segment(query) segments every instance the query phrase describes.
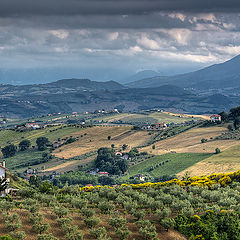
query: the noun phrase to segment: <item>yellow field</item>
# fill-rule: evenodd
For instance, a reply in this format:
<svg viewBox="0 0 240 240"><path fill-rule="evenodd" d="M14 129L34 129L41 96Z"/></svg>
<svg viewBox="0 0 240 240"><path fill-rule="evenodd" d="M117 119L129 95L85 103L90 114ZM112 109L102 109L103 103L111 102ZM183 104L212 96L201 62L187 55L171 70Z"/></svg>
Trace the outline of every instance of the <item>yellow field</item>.
<svg viewBox="0 0 240 240"><path fill-rule="evenodd" d="M141 149L143 151L150 152L154 154L159 155L173 151L179 153L213 153L217 147L224 150L239 143L239 141L235 140L224 140L212 141L209 139L221 135L221 133L228 130L224 127L208 127L206 128L194 128L186 132L180 134L174 137L164 140L155 143L156 149L154 150L152 149L152 145ZM210 140L211 141L204 143L200 143L203 138Z"/></svg>
<svg viewBox="0 0 240 240"><path fill-rule="evenodd" d="M195 118L201 118L205 120L210 120L210 117L206 115L198 115L184 114L179 114L175 113L165 112L166 113L173 116L180 116L186 118L192 117Z"/></svg>
<svg viewBox="0 0 240 240"><path fill-rule="evenodd" d="M211 157L194 165L180 173L177 175L181 176L185 175L187 173L191 176L208 175L214 173L219 173L223 172L223 173L236 171L240 169L240 157L239 159L240 153L240 144L238 144L232 147L219 154L214 155Z"/></svg>
<svg viewBox="0 0 240 240"><path fill-rule="evenodd" d="M93 156L86 158L82 160L76 160L68 161L66 162L53 167L51 167L40 172L49 172L56 171L58 173L65 172L77 169L79 165L83 165L88 163L94 160L95 157L96 159L96 155L93 155Z"/></svg>
<svg viewBox="0 0 240 240"><path fill-rule="evenodd" d="M142 144L150 138L147 132L141 131L131 131L131 126L112 126L110 127L96 126L91 128L83 129L78 132L71 134L74 138L75 137L79 136L79 140L71 144L63 146L60 148L54 151L54 155L60 158L64 158L66 159L84 154L88 152L94 151L102 147L111 147L111 144L114 144L118 148L125 144L129 145L128 149L138 146ZM111 141L107 140L108 136L111 136ZM84 137L80 137L82 135Z"/></svg>

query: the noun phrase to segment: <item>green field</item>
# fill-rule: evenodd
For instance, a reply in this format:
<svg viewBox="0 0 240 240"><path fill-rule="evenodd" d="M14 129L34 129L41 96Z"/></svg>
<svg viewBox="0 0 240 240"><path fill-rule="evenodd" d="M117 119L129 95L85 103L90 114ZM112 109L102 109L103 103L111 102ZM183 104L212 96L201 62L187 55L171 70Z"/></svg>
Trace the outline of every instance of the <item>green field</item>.
<svg viewBox="0 0 240 240"><path fill-rule="evenodd" d="M37 130L32 130L23 132L19 132L12 130L1 130L0 133L0 146L2 147L10 143L17 144L24 139L26 139L30 140L32 144L35 144L36 139L43 136L48 138L51 141L53 141L73 133L80 130L80 129L73 127L68 127L68 126L63 128L59 126L55 126L57 127L53 127Z"/></svg>
<svg viewBox="0 0 240 240"><path fill-rule="evenodd" d="M33 151L29 150L31 151L22 152L18 152L16 155L12 157L6 158L6 167L10 169L14 169L20 167L24 167L22 166L27 165L31 166L33 162L37 161L42 159L42 156L43 152L41 151Z"/></svg>
<svg viewBox="0 0 240 240"><path fill-rule="evenodd" d="M167 175L174 175L195 164L196 163L201 161L212 156L212 154L204 153L170 153L163 155L154 157L141 163L134 166L129 169L129 175L132 176L138 174L149 174L155 177ZM152 171L149 171L150 168L155 165L163 162L168 160L168 162L163 165L156 168Z"/></svg>

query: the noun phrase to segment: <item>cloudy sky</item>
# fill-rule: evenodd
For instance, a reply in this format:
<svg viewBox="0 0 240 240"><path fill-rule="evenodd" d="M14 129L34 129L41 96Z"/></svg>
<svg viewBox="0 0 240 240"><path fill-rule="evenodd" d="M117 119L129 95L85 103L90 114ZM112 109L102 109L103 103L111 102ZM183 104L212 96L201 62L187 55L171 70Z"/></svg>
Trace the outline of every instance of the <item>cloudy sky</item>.
<svg viewBox="0 0 240 240"><path fill-rule="evenodd" d="M216 63L222 62L240 54L240 0L234 0L106 0L43 0L39 1L27 0L0 0L0 82L18 83L40 81L49 81L69 77L87 77L97 80L118 80L142 70L149 69L157 71L163 75L167 75L191 71Z"/></svg>

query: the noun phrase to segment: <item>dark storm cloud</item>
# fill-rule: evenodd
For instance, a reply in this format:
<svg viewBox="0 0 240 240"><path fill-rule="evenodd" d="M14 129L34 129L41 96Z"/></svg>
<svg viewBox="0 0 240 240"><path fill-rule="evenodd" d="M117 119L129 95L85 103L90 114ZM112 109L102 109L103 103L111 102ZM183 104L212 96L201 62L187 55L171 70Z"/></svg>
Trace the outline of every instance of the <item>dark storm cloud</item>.
<svg viewBox="0 0 240 240"><path fill-rule="evenodd" d="M240 0L119 0L121 1L115 0L43 0L39 1L27 0L0 0L0 16L3 17L16 16L14 17L32 15L81 15L86 14L95 15L95 14L99 15L133 14L142 15L160 11L175 11L198 12L220 11L221 12L235 12L240 10Z"/></svg>

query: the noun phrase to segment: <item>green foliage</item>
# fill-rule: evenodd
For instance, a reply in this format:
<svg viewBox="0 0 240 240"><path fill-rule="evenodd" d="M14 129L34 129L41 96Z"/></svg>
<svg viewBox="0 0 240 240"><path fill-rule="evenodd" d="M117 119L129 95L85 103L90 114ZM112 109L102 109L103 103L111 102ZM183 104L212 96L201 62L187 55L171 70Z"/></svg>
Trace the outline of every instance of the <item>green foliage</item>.
<svg viewBox="0 0 240 240"><path fill-rule="evenodd" d="M41 234L46 232L50 227L51 226L47 223L36 223L33 225L33 229L36 233Z"/></svg>
<svg viewBox="0 0 240 240"><path fill-rule="evenodd" d="M43 151L46 150L47 146L47 145L49 142L48 138L44 137L39 137L38 139L37 137L36 143L39 151Z"/></svg>
<svg viewBox="0 0 240 240"><path fill-rule="evenodd" d="M98 151L98 155L95 161L95 167L100 169L102 171L106 171L112 174L120 175L122 173L126 172L126 171L128 168L128 162L124 159L119 158L119 156L116 156L113 149L109 148L100 148Z"/></svg>
<svg viewBox="0 0 240 240"><path fill-rule="evenodd" d="M89 228L91 228L95 227L100 223L100 219L95 217L88 217L90 218L85 218L84 221L85 225Z"/></svg>
<svg viewBox="0 0 240 240"><path fill-rule="evenodd" d="M100 228L90 229L90 233L94 236L95 239L100 240L107 238L107 232L105 228L106 227L98 227Z"/></svg>
<svg viewBox="0 0 240 240"><path fill-rule="evenodd" d="M101 212L106 214L109 213L113 210L114 210L115 207L113 203L112 202L102 201L98 204L98 208L102 211Z"/></svg>
<svg viewBox="0 0 240 240"><path fill-rule="evenodd" d="M11 144L9 145L8 145L1 149L2 153L4 158L8 158L13 156L15 155L17 151L17 147L15 145Z"/></svg>
<svg viewBox="0 0 240 240"><path fill-rule="evenodd" d="M31 145L31 142L30 141L26 139L26 140L21 141L19 144L19 149L20 151L24 151L28 150Z"/></svg>
<svg viewBox="0 0 240 240"><path fill-rule="evenodd" d="M57 240L59 239L55 237L51 234L44 234L40 235L40 233L37 237L37 240Z"/></svg>
<svg viewBox="0 0 240 240"><path fill-rule="evenodd" d="M42 193L51 193L52 192L54 187L53 188L53 184L48 182L49 181L45 181L41 183L38 188L40 189L38 190Z"/></svg>
<svg viewBox="0 0 240 240"><path fill-rule="evenodd" d="M201 143L206 143L208 140L204 138L202 138L201 141Z"/></svg>
<svg viewBox="0 0 240 240"><path fill-rule="evenodd" d="M151 225L148 226L144 226L139 229L139 233L142 235L143 239L148 240L153 240L157 239L157 235L156 228L155 226L151 224Z"/></svg>
<svg viewBox="0 0 240 240"><path fill-rule="evenodd" d="M24 231L17 231L19 232L14 231L12 232L10 232L10 236L15 240L21 240L25 239L25 237L26 235Z"/></svg>
<svg viewBox="0 0 240 240"><path fill-rule="evenodd" d="M82 215L83 215L88 218L93 217L95 215L95 211L92 209L87 208L83 208L81 211Z"/></svg>
<svg viewBox="0 0 240 240"><path fill-rule="evenodd" d="M7 236L0 236L0 240L13 240L11 237Z"/></svg>
<svg viewBox="0 0 240 240"><path fill-rule="evenodd" d="M110 224L113 228L117 229L122 228L126 225L127 221L125 218L121 217L111 217L109 220L109 226Z"/></svg>
<svg viewBox="0 0 240 240"><path fill-rule="evenodd" d="M160 223L166 230L167 231L170 229L174 228L175 224L175 220L171 218L165 218L161 219Z"/></svg>
<svg viewBox="0 0 240 240"><path fill-rule="evenodd" d="M116 235L122 240L128 239L128 238L131 233L131 231L126 227L124 228L118 228L116 231Z"/></svg>
<svg viewBox="0 0 240 240"><path fill-rule="evenodd" d="M55 214L60 218L62 218L68 215L69 211L69 209L61 206L55 206L53 211L54 211Z"/></svg>
<svg viewBox="0 0 240 240"><path fill-rule="evenodd" d="M221 152L219 148L216 148L215 151L216 154L219 154Z"/></svg>

